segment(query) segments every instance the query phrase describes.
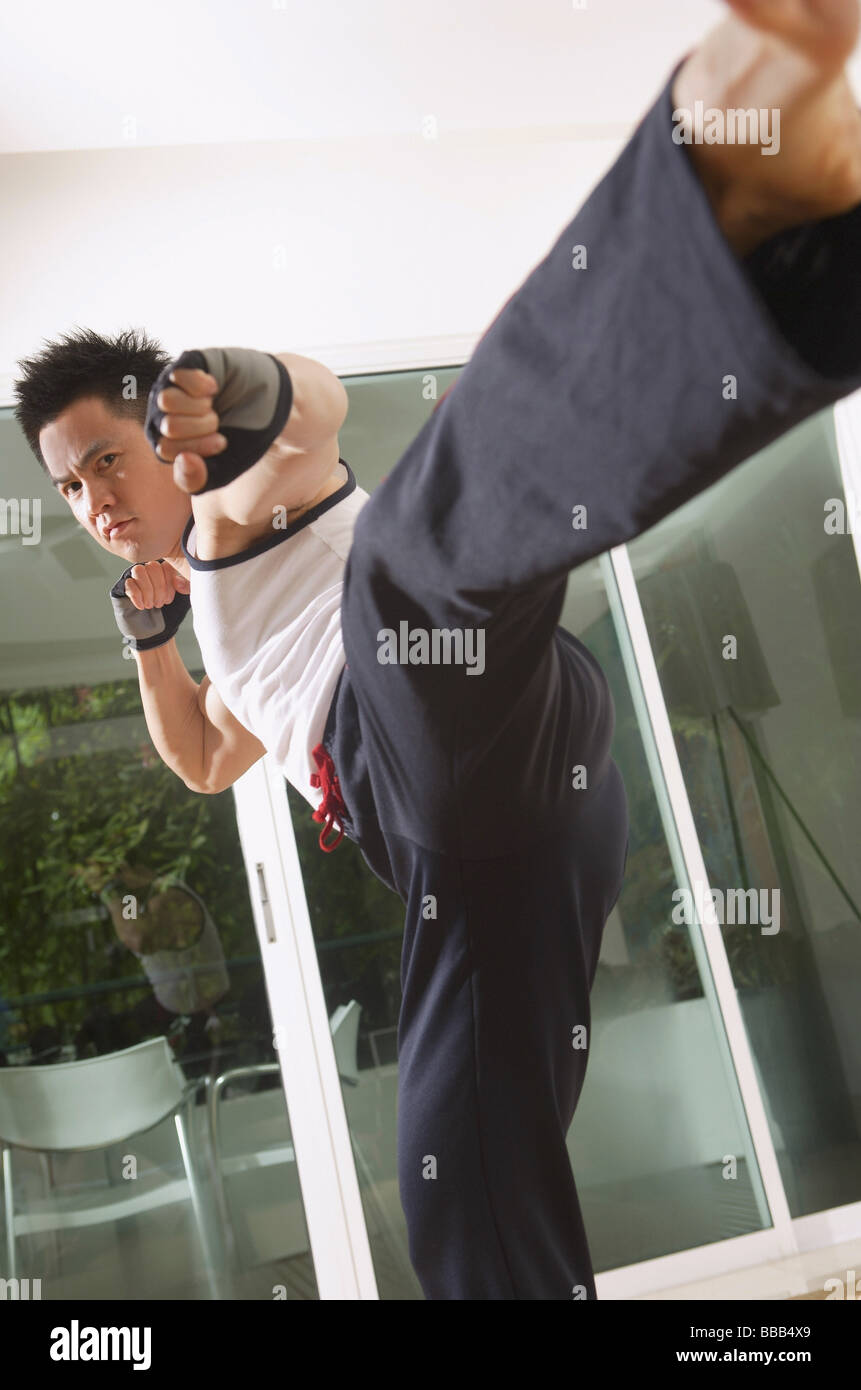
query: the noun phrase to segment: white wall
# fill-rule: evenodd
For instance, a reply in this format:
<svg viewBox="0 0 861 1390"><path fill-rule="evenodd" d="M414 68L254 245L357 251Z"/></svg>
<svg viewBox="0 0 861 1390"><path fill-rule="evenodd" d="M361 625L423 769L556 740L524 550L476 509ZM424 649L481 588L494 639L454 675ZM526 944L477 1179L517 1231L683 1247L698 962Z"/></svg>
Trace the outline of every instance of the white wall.
<svg viewBox="0 0 861 1390"><path fill-rule="evenodd" d="M148 0L147 6L117 6L114 0L42 0L34 6L6 4L0 48L0 180L5 202L0 228L0 405L9 403L15 360L76 323L110 331L130 323L146 325L169 349L231 343L308 352L342 371L395 364L394 344L457 334L449 360L483 331L502 303L548 249L680 60L726 12L716 0L434 0L252 0ZM426 139L428 117L436 123L437 138Z"/></svg>
<svg viewBox="0 0 861 1390"><path fill-rule="evenodd" d="M0 362L11 373L15 358L76 324L108 332L133 323L148 328L173 352L192 347L235 344L316 354L338 371L364 365L364 355L347 352L336 361L326 346L478 333L550 246L614 156L620 141L531 141L454 138L448 143L405 136L321 145L307 141L13 156L1 161L8 207L2 230L4 275L9 277L0 329ZM381 366L395 361L383 351Z"/></svg>
<svg viewBox="0 0 861 1390"><path fill-rule="evenodd" d="M403 0L261 0L251 7L236 0L154 0L143 9L92 0L74 6L43 0L37 7L7 6L0 57L0 162L5 209L0 229L0 404L7 404L15 360L76 323L109 332L127 324L144 325L169 349L233 343L308 352L342 371L390 361L385 353L350 352L351 345L462 334L474 339L561 231L685 52L722 13L712 0L589 0L585 10L572 0L440 0L431 7ZM436 121L437 139L426 139L427 117Z"/></svg>

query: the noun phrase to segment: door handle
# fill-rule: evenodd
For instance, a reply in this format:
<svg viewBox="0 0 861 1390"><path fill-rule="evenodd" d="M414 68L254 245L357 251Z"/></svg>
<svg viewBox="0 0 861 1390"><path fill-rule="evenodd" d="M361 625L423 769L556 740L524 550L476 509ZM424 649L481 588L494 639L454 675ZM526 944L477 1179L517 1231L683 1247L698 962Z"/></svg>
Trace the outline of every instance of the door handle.
<svg viewBox="0 0 861 1390"><path fill-rule="evenodd" d="M276 942L276 935L273 916L270 901L268 895L263 862L256 865L260 902L262 907L267 940L270 944Z"/></svg>

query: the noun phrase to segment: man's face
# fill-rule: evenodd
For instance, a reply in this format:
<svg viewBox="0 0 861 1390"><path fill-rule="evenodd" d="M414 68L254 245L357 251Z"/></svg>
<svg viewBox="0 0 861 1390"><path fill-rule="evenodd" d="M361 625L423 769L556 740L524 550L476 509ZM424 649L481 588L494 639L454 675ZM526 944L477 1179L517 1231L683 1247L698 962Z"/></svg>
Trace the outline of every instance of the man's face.
<svg viewBox="0 0 861 1390"><path fill-rule="evenodd" d="M89 397L77 401L41 430L38 443L52 478L75 518L102 547L131 565L178 554L180 537L191 512L191 497L175 486L172 467L159 460L150 445L142 426L135 420L115 416L101 400Z"/></svg>

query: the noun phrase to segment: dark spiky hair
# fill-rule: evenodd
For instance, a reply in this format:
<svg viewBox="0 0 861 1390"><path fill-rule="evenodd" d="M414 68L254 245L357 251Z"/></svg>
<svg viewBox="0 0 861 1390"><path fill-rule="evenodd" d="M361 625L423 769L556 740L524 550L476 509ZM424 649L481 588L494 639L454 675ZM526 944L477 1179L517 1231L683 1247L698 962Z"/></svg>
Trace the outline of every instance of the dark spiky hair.
<svg viewBox="0 0 861 1390"><path fill-rule="evenodd" d="M45 349L32 357L19 359L17 364L22 374L13 384L16 400L14 412L29 445L45 472L49 471L39 446L39 432L77 400L86 397L97 397L114 414L144 424L149 392L158 375L172 358L142 330L127 329L112 337L105 337L90 329L76 328L51 344L44 339ZM128 398L127 384L130 378L134 380L134 398Z"/></svg>

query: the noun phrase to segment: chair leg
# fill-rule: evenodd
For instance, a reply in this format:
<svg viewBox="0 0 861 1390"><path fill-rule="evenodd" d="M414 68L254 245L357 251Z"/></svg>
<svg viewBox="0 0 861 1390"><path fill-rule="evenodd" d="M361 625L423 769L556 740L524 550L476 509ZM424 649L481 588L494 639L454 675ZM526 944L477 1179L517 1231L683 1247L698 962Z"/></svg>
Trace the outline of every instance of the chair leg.
<svg viewBox="0 0 861 1390"><path fill-rule="evenodd" d="M4 1198L4 1207L6 1242L6 1258L7 1270L6 1277L12 1279L17 1278L17 1269L12 1162L11 1149L4 1146L2 1150L2 1167Z"/></svg>
<svg viewBox="0 0 861 1390"><path fill-rule="evenodd" d="M220 1130L220 1102L225 1088L229 1083L243 1078L273 1075L280 1072L279 1063L267 1064L256 1064L230 1069L213 1079L208 1092L209 1146L213 1185L221 1222L221 1229L227 1246L228 1268L227 1278L230 1282L232 1295L234 1274L242 1272L239 1260L237 1239L229 1204L227 1199L221 1163Z"/></svg>
<svg viewBox="0 0 861 1390"><path fill-rule="evenodd" d="M224 1073L213 1081L208 1094L209 1152L213 1185L224 1240L227 1248L228 1272L232 1293L234 1272L238 1269L237 1241L229 1205L227 1201L221 1162L219 1106L222 1093L230 1073Z"/></svg>
<svg viewBox="0 0 861 1390"><path fill-rule="evenodd" d="M196 1227L212 1299L219 1300L220 1294L216 1277L214 1264L205 1225L205 1215L203 1210L197 1176L191 1156L185 1119L181 1110L174 1115L181 1155L189 1190Z"/></svg>

